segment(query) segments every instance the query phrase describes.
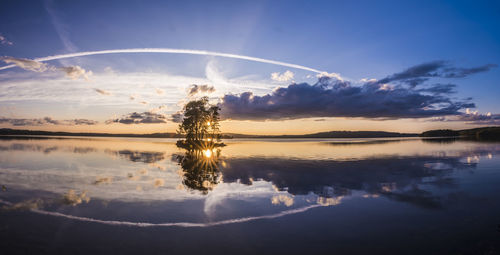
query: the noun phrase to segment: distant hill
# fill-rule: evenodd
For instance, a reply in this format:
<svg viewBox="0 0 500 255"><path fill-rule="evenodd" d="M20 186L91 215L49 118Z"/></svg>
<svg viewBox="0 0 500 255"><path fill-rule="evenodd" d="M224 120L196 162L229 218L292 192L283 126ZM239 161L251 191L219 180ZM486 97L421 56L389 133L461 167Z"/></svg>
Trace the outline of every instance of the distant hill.
<svg viewBox="0 0 500 255"><path fill-rule="evenodd" d="M133 137L156 138L181 138L184 136L174 133L163 133L141 134L121 134L99 133L86 133L58 132L44 131L24 130L12 129L6 128L2 128L4 129L0 129L0 135L17 135L22 136L26 135L37 136L79 136L110 137Z"/></svg>
<svg viewBox="0 0 500 255"><path fill-rule="evenodd" d="M322 132L309 134L299 135L253 135L231 134L227 134L228 136L232 136L235 138L374 138L397 137L413 137L418 136L418 134L406 133L389 132L379 131L330 131L326 132Z"/></svg>
<svg viewBox="0 0 500 255"><path fill-rule="evenodd" d="M482 128L478 128L459 130L442 129L440 130L432 130L424 132L419 136L424 137L461 137L480 140L500 140L500 127L484 127Z"/></svg>
<svg viewBox="0 0 500 255"><path fill-rule="evenodd" d="M414 137L419 135L417 134L390 132L377 131L331 131L327 132L299 135L250 135L230 133L223 134L223 138L227 139L230 138L368 138L391 137ZM40 131L26 130L21 130L4 128L0 130L0 135L37 136L83 136L106 137L132 137L155 138L183 138L183 136L176 133L164 133L142 134L120 134L98 133L83 133L61 132Z"/></svg>

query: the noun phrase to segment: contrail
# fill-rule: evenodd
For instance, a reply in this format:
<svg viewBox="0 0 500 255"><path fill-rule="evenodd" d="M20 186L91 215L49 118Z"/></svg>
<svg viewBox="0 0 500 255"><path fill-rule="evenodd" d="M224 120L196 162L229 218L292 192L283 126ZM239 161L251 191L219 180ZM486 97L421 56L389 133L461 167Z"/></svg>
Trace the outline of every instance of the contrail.
<svg viewBox="0 0 500 255"><path fill-rule="evenodd" d="M180 49L164 48L134 48L130 49L119 49L111 50L91 51L63 54L32 59L41 62L62 59L77 57L96 55L112 54L129 53L162 53L185 54L198 55L213 56L245 60L276 65L309 71L317 73L323 73L323 71L305 66L272 60L242 55L241 55L200 50ZM17 66L15 65L9 65L1 67L0 66L0 70L8 69Z"/></svg>
<svg viewBox="0 0 500 255"><path fill-rule="evenodd" d="M283 211L279 213L267 215L246 217L212 222L203 223L187 222L175 222L159 223L137 222L122 221L110 220L103 220L85 217L70 215L57 212L41 210L39 209L30 209L29 211L40 214L52 216L65 218L78 221L89 222L107 225L121 226L142 227L187 227L185 228L194 227L210 227L214 226L231 224L247 222L257 220L268 219L272 219L282 217L288 215L304 212L310 209L318 207L324 207L324 205L316 204L305 206L305 207ZM4 200L0 199L0 204L4 204L8 206L12 206L12 203Z"/></svg>

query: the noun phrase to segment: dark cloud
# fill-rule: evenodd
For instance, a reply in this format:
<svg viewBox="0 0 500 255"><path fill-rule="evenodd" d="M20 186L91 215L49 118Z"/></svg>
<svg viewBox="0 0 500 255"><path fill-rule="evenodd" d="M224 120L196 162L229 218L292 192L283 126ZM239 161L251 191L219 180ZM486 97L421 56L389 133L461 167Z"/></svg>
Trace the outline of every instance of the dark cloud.
<svg viewBox="0 0 500 255"><path fill-rule="evenodd" d="M491 64L470 68L461 68L452 66L449 62L440 60L416 65L401 72L390 75L380 80L368 80L361 86L354 86L349 82L334 76L326 75L319 76L318 83L311 85L307 83L295 84L279 88L269 94L262 96L255 95L251 92L247 92L237 95L225 95L221 104L223 118L246 120L291 119L314 117L353 117L386 119L434 117L449 115L461 115L460 110L475 107L470 98L459 100L451 98L456 88L456 84L436 84L430 85L424 84L433 78L463 78L472 74L488 71L498 65Z"/></svg>
<svg viewBox="0 0 500 255"><path fill-rule="evenodd" d="M106 124L116 123L129 124L147 124L162 123L166 123L167 119L165 115L151 112L144 112L142 113L135 112L125 115L124 114L121 118L111 119L106 121Z"/></svg>
<svg viewBox="0 0 500 255"><path fill-rule="evenodd" d="M194 84L190 86L188 90L188 96L193 96L199 93L211 93L215 92L215 88L213 86L205 85L198 85Z"/></svg>
<svg viewBox="0 0 500 255"><path fill-rule="evenodd" d="M396 73L376 82L382 84L393 82L400 82L408 85L412 87L422 84L430 78L434 77L447 78L463 78L469 75L481 72L485 72L497 66L496 64L489 64L477 67L469 68L459 68L451 66L449 62L440 60L417 65L409 68L401 72Z"/></svg>
<svg viewBox="0 0 500 255"><path fill-rule="evenodd" d="M457 92L455 90L456 86L455 84L436 84L417 90L420 92L426 92L436 94L452 94Z"/></svg>
<svg viewBox="0 0 500 255"><path fill-rule="evenodd" d="M454 184L455 180L449 174L456 169L474 169L476 165L467 163L464 159L471 155L484 155L492 152L476 150L460 152L452 156L432 156L423 155L403 157L385 157L351 161L319 160L291 160L279 158L263 158L259 157L243 158L230 158L225 160L226 164L221 170L224 183L240 183L250 185L256 180L262 180L270 182L279 190L288 192L293 195L304 195L313 193L323 197L350 196L358 191L362 191L368 194L378 195L428 208L438 208L442 206L442 193L436 193L422 188L418 183L424 183L436 187L443 187Z"/></svg>
<svg viewBox="0 0 500 255"><path fill-rule="evenodd" d="M181 123L184 117L182 113L178 112L175 113L171 115L171 120L176 123Z"/></svg>
<svg viewBox="0 0 500 255"><path fill-rule="evenodd" d="M0 124L6 123L10 124L14 126L30 126L53 125L94 125L98 123L97 121L86 119L81 119L59 120L55 120L50 117L38 118L27 119L17 118L10 118L0 117Z"/></svg>
<svg viewBox="0 0 500 255"><path fill-rule="evenodd" d="M122 150L116 151L108 150L105 152L114 155L118 155L123 157L133 162L154 163L162 160L165 159L165 153L163 152L140 151L125 150Z"/></svg>
<svg viewBox="0 0 500 255"><path fill-rule="evenodd" d="M246 92L239 95L225 95L220 105L223 118L244 120L291 119L314 117L351 117L374 118L417 118L450 115L459 114L459 110L476 107L467 100L461 101L453 100L446 95L453 87L438 85L432 86L425 91L420 91L400 86L390 86L376 82L369 82L361 86L353 86L348 82L322 76L315 85L311 85L307 83L294 84L276 89L270 94L258 97L251 92Z"/></svg>

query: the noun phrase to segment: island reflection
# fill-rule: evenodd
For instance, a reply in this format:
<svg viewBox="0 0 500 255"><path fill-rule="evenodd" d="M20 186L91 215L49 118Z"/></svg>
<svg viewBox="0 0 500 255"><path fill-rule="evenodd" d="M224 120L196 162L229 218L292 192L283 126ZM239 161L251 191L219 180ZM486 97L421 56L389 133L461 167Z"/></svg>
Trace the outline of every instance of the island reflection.
<svg viewBox="0 0 500 255"><path fill-rule="evenodd" d="M183 185L189 189L200 191L205 194L212 190L220 183L221 175L219 168L219 159L221 155L221 149L216 147L211 144L207 144L204 146L195 146L190 148L185 146L177 145L177 147L184 149L185 153L182 155L174 155L174 157L182 168L183 174Z"/></svg>

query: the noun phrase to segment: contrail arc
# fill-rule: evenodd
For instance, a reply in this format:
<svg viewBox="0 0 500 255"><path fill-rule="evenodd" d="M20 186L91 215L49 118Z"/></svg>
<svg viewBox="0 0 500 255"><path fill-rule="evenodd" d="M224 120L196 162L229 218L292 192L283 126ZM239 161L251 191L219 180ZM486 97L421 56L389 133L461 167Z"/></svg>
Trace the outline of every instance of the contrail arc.
<svg viewBox="0 0 500 255"><path fill-rule="evenodd" d="M131 53L162 53L183 54L198 55L213 56L245 60L276 65L309 71L317 73L322 73L323 71L316 69L300 65L278 61L261 58L242 55L209 51L199 50L184 49L162 48L133 48L131 49L117 49L111 50L91 51L72 53L56 55L32 59L40 62L78 57L96 55L114 54ZM1 67L0 66L0 70L8 69L17 66L15 65L9 65Z"/></svg>
<svg viewBox="0 0 500 255"><path fill-rule="evenodd" d="M103 220L91 218L60 213L61 212L48 211L37 209L30 209L29 211L39 214L57 217L60 217L72 220L117 226L148 227L182 227L187 228L198 227L200 228L231 224L248 222L257 220L272 219L304 212L317 207L326 207L323 205L317 204L313 204L308 206L287 210L274 214L255 216L224 220L213 222L200 223L192 222L172 222L160 223L138 222L134 222L114 220ZM0 199L0 203L9 206L14 205L10 202Z"/></svg>

